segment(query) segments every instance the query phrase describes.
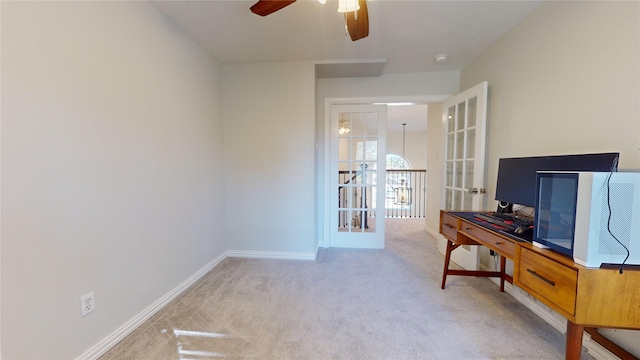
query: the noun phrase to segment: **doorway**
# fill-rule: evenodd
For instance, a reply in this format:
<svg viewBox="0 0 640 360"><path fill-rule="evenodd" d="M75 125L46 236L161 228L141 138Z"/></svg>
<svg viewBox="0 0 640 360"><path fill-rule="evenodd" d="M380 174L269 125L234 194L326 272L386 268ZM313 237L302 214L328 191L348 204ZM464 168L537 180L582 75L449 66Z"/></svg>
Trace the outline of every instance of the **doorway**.
<svg viewBox="0 0 640 360"><path fill-rule="evenodd" d="M330 243L332 247L367 248L384 248L384 204L386 124L386 105L333 105L331 109L330 172L331 183L330 204Z"/></svg>
<svg viewBox="0 0 640 360"><path fill-rule="evenodd" d="M321 166L319 172L322 183L319 192L318 210L322 214L319 220L319 247L337 247L331 236L337 232L332 224L336 224L339 220L338 216L331 213L338 209L337 201L339 201L337 192L338 184L336 177L338 172L331 169L332 156L336 150L332 151L333 141L337 142L339 129L338 124L331 121L332 107L338 105L366 105L394 103L431 104L440 104L450 95L431 95L427 96L399 96L356 98L324 98L324 111L322 128L322 137L320 141L321 146L318 159ZM347 221L353 221L353 212L364 208L351 207L358 202L352 202L351 206L341 209L352 212L347 214ZM350 236L357 235L359 232L348 232L339 235ZM347 245L346 247L372 247L370 246L361 246L356 243ZM434 201L438 202L439 194L434 197ZM334 122L340 122L340 118L336 117ZM385 246L383 241L377 247ZM384 202L384 198L376 201ZM395 152L402 153L397 148ZM377 190L375 195L380 195ZM367 146L363 140L363 146ZM354 171L351 167L348 171ZM426 138L423 142L426 144ZM377 209L381 207L376 205ZM357 219L354 224L358 223Z"/></svg>

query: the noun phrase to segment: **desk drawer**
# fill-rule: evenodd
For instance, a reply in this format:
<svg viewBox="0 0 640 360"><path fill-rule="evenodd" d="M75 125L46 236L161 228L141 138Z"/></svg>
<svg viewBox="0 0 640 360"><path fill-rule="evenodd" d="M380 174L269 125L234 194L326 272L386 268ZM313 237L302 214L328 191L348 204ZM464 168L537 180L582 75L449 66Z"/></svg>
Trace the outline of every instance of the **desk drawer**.
<svg viewBox="0 0 640 360"><path fill-rule="evenodd" d="M516 279L516 283L532 290L532 294L544 302L545 299L571 315L575 314L576 297L578 273L576 270L559 263L534 252L523 247L520 252L518 279Z"/></svg>
<svg viewBox="0 0 640 360"><path fill-rule="evenodd" d="M441 219L440 230L441 234L453 241L457 239L458 224L459 220L451 215L441 212Z"/></svg>
<svg viewBox="0 0 640 360"><path fill-rule="evenodd" d="M478 226L471 225L463 222L461 228L461 232L470 237L481 240L483 245L484 245L504 256L510 259L513 259L515 255L515 242L508 240Z"/></svg>

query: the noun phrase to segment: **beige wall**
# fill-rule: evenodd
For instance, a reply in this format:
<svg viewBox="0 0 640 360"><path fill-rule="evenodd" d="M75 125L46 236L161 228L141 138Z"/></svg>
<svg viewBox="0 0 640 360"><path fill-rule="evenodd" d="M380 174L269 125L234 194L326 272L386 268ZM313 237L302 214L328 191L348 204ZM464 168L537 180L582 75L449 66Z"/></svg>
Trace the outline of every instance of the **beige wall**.
<svg viewBox="0 0 640 360"><path fill-rule="evenodd" d="M310 62L228 65L223 67L224 136L225 140L225 191L227 195L226 207L229 251L234 252L268 252L270 256L291 256L315 258L315 225L314 206L315 166L314 162L315 114L315 65Z"/></svg>
<svg viewBox="0 0 640 360"><path fill-rule="evenodd" d="M482 81L489 81L488 160L488 191L489 209L495 209L495 182L499 157L619 151L621 155L620 169L640 171L640 2L596 1L575 1L571 2L545 2L537 9L461 72L461 90L466 89ZM631 338L635 337L634 354L640 354L637 342L638 332L625 332L613 335L619 343L632 343ZM493 265L485 251L482 262L487 266Z"/></svg>
<svg viewBox="0 0 640 360"><path fill-rule="evenodd" d="M638 2L599 2L579 1L575 2L546 2L461 72L461 90L465 89L485 80L489 82L488 179L496 179L498 162L499 157L620 151L620 168L640 170L640 99L639 18ZM489 199L495 198L495 182L488 183ZM495 201L490 201L490 208L494 207Z"/></svg>
<svg viewBox="0 0 640 360"><path fill-rule="evenodd" d="M439 237L438 233L439 223L439 213L441 208L442 184L442 160L443 142L442 119L442 104L430 104L428 108L428 122L426 143L428 144L427 151L427 200L425 229L433 235ZM439 250L444 254L444 248ZM444 242L438 241L439 246Z"/></svg>
<svg viewBox="0 0 640 360"><path fill-rule="evenodd" d="M405 157L409 162L413 170L414 169L426 169L426 155L427 143L426 141L427 135L426 131L407 131L405 140L404 153ZM386 153L389 154L403 155L403 132L387 132ZM426 116L425 119L419 119L417 120L427 122Z"/></svg>
<svg viewBox="0 0 640 360"><path fill-rule="evenodd" d="M2 359L75 359L225 252L224 226L221 87L220 68L206 52L178 31L148 2L2 2L2 135L1 283ZM80 297L94 291L96 310L84 318L80 316Z"/></svg>

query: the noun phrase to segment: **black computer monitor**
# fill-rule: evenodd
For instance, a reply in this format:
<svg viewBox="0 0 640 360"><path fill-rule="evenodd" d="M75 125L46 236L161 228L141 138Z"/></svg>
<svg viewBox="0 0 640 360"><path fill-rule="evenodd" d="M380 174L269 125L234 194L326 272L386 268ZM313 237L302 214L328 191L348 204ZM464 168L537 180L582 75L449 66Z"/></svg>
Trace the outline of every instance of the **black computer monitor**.
<svg viewBox="0 0 640 360"><path fill-rule="evenodd" d="M530 207L535 206L536 192L536 172L544 170L557 171L565 170L570 171L597 171L601 172L616 171L619 153L597 153L591 154L562 155L509 158L500 158L499 163L495 199L499 201L504 208L509 204L517 204Z"/></svg>

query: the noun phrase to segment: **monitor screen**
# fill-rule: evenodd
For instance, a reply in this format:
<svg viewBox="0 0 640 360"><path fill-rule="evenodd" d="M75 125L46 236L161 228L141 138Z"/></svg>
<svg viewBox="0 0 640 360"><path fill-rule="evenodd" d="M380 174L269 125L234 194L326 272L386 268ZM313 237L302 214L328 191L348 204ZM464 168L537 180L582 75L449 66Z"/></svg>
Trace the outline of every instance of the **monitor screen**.
<svg viewBox="0 0 640 360"><path fill-rule="evenodd" d="M537 192L536 217L534 233L534 241L538 242L571 257L572 255L574 236L577 198L578 180L578 173L542 173L537 175Z"/></svg>
<svg viewBox="0 0 640 360"><path fill-rule="evenodd" d="M500 158L499 163L495 199L501 202L516 204L532 207L535 205L536 191L536 172L545 170L556 171L589 171L608 172L615 169L619 153L597 153L593 154L530 157L510 158Z"/></svg>

